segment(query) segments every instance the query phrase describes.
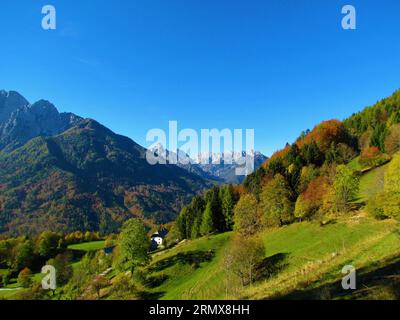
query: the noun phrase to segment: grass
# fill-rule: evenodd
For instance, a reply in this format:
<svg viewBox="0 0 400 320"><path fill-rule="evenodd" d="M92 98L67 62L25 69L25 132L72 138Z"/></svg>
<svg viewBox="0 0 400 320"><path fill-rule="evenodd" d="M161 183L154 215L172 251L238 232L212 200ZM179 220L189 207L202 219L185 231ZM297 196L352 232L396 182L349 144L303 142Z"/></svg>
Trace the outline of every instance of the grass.
<svg viewBox="0 0 400 320"><path fill-rule="evenodd" d="M101 240L102 241L95 241L82 243L70 245L69 244L68 249L73 250L85 251L87 252L91 251L95 251L103 249L105 246L105 241Z"/></svg>
<svg viewBox="0 0 400 320"><path fill-rule="evenodd" d="M15 294L20 290L17 289L13 289L15 290L5 290L7 291L0 290L0 300L3 299L12 299Z"/></svg>
<svg viewBox="0 0 400 320"><path fill-rule="evenodd" d="M400 238L396 233L399 224L393 220L377 221L361 216L355 216L347 219L341 218L335 223L321 227L316 223L306 222L292 225L287 227L265 232L263 237L267 250L267 256L272 256L284 253L286 257L285 262L285 268L277 275L269 279L265 279L251 288L247 289L243 297L251 299L268 299L283 298L294 299L305 298L309 299L338 298L348 298L348 291L341 290L340 281L342 277L341 270L344 265L351 264L359 271L357 276L372 274L400 254Z"/></svg>
<svg viewBox="0 0 400 320"><path fill-rule="evenodd" d="M399 263L398 270L400 270L400 237L396 232L400 225L393 220L377 221L360 214L340 218L334 222L322 227L318 223L304 222L265 231L261 235L266 247L266 261L274 259L279 266L271 277L265 277L245 289L231 293L226 291L226 273L222 264L223 256L232 234L228 233L187 241L176 247L157 254L148 269L150 276L147 281L154 298L171 300L176 299L221 299L230 298L253 299L293 299L308 298L312 299L329 298L341 299L356 298L386 298L391 297L390 285L383 280L372 286L370 278L374 279L380 268ZM359 273L361 289L354 292L352 296L340 289L341 271L346 263L355 266ZM371 287L368 291L363 285Z"/></svg>
<svg viewBox="0 0 400 320"><path fill-rule="evenodd" d="M225 233L184 242L173 248L161 253L154 257L149 269L150 273L150 281L156 282L156 287L152 291L158 298L170 300L179 299L191 300L206 299L224 299L224 271L221 266L224 250L228 243L232 233ZM159 280L161 284L157 286Z"/></svg>
<svg viewBox="0 0 400 320"><path fill-rule="evenodd" d="M351 160L347 165L351 170L356 171L361 171L363 169L360 163L359 162L359 156Z"/></svg>
<svg viewBox="0 0 400 320"><path fill-rule="evenodd" d="M360 179L360 187L359 191L358 202L366 202L370 197L383 190L384 178L384 173L388 166L388 164L384 165L376 168L362 175Z"/></svg>

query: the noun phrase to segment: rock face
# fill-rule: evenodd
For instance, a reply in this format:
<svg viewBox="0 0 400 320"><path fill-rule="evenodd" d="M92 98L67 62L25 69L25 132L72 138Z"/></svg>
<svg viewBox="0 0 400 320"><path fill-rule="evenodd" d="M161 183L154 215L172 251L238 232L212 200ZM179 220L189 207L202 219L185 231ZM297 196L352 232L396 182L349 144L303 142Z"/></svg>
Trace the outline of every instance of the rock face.
<svg viewBox="0 0 400 320"><path fill-rule="evenodd" d="M210 185L200 177L174 165L150 165L146 159L146 150L129 138L116 134L94 120L81 118L72 114L60 113L49 101L41 100L31 105L17 93L1 91L1 101L0 108L2 118L0 140L1 145L0 154L0 232L12 235L34 235L46 230L69 232L80 230L99 231L104 234L118 231L124 221L134 216L144 219L147 224L153 223L162 224L175 219L179 211L195 195Z"/></svg>
<svg viewBox="0 0 400 320"><path fill-rule="evenodd" d="M71 113L59 113L55 106L46 100L41 100L31 105L26 99L16 92L13 91L7 92L3 90L0 93L0 150L7 152L12 151L21 146L31 139L40 136L50 136L59 134L70 128L83 119Z"/></svg>
<svg viewBox="0 0 400 320"><path fill-rule="evenodd" d="M29 104L27 100L19 94L17 92L13 91L8 92L3 90L0 90L0 125L7 121L10 117L12 113L18 109L28 105Z"/></svg>

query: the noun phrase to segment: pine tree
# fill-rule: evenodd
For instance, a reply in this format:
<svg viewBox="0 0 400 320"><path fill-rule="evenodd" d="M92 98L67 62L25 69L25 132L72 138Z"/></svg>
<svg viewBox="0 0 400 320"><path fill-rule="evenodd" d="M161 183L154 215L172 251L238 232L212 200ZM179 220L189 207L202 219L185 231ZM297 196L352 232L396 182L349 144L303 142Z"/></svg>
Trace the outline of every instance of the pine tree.
<svg viewBox="0 0 400 320"><path fill-rule="evenodd" d="M231 185L224 187L220 189L220 198L222 210L225 220L225 226L226 230L232 230L233 228L234 223L233 219L234 211L233 211L235 203L234 195L233 193L233 189Z"/></svg>
<svg viewBox="0 0 400 320"><path fill-rule="evenodd" d="M201 235L200 232L200 226L198 220L198 218L196 217L193 223L191 231L191 235L190 235L192 239L196 239L197 238Z"/></svg>
<svg viewBox="0 0 400 320"><path fill-rule="evenodd" d="M202 218L202 222L200 228L200 232L202 236L207 235L214 231L213 224L213 215L210 202L208 202Z"/></svg>
<svg viewBox="0 0 400 320"><path fill-rule="evenodd" d="M211 210L213 227L213 231L220 231L218 232L226 231L225 217L224 216L222 210L220 198L219 196L220 190L218 186L214 186L206 195L206 200L209 204L210 202Z"/></svg>

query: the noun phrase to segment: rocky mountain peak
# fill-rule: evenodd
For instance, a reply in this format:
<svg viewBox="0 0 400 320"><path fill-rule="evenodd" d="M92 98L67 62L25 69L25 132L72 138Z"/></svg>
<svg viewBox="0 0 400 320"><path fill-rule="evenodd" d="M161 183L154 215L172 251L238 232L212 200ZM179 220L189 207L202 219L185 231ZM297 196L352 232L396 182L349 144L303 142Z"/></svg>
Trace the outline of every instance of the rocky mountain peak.
<svg viewBox="0 0 400 320"><path fill-rule="evenodd" d="M46 100L40 100L31 104L21 95L18 92L1 90L0 95L0 150L8 152L14 150L33 138L40 136L52 136L63 132L79 122L82 118L70 113L59 113L57 109L53 104Z"/></svg>

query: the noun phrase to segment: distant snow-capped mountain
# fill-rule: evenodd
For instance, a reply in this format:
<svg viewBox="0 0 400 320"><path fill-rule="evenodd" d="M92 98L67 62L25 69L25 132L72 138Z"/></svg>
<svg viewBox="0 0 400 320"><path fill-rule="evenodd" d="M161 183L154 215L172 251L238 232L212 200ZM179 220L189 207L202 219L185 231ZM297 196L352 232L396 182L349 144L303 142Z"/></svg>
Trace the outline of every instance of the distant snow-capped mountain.
<svg viewBox="0 0 400 320"><path fill-rule="evenodd" d="M231 152L228 154L222 152L218 153L205 152L197 154L196 157L191 157L179 148L176 153L170 151L161 144L158 144L149 150L157 155L166 159L167 163L169 163L170 154L171 156L181 160L176 163L176 165L188 171L196 174L206 179L219 183L230 183L235 184L243 182L245 176L236 175L236 168L244 167L243 158L247 156L245 151L239 152ZM251 151L250 157L254 157L254 170L258 169L268 158L260 152L256 151Z"/></svg>

